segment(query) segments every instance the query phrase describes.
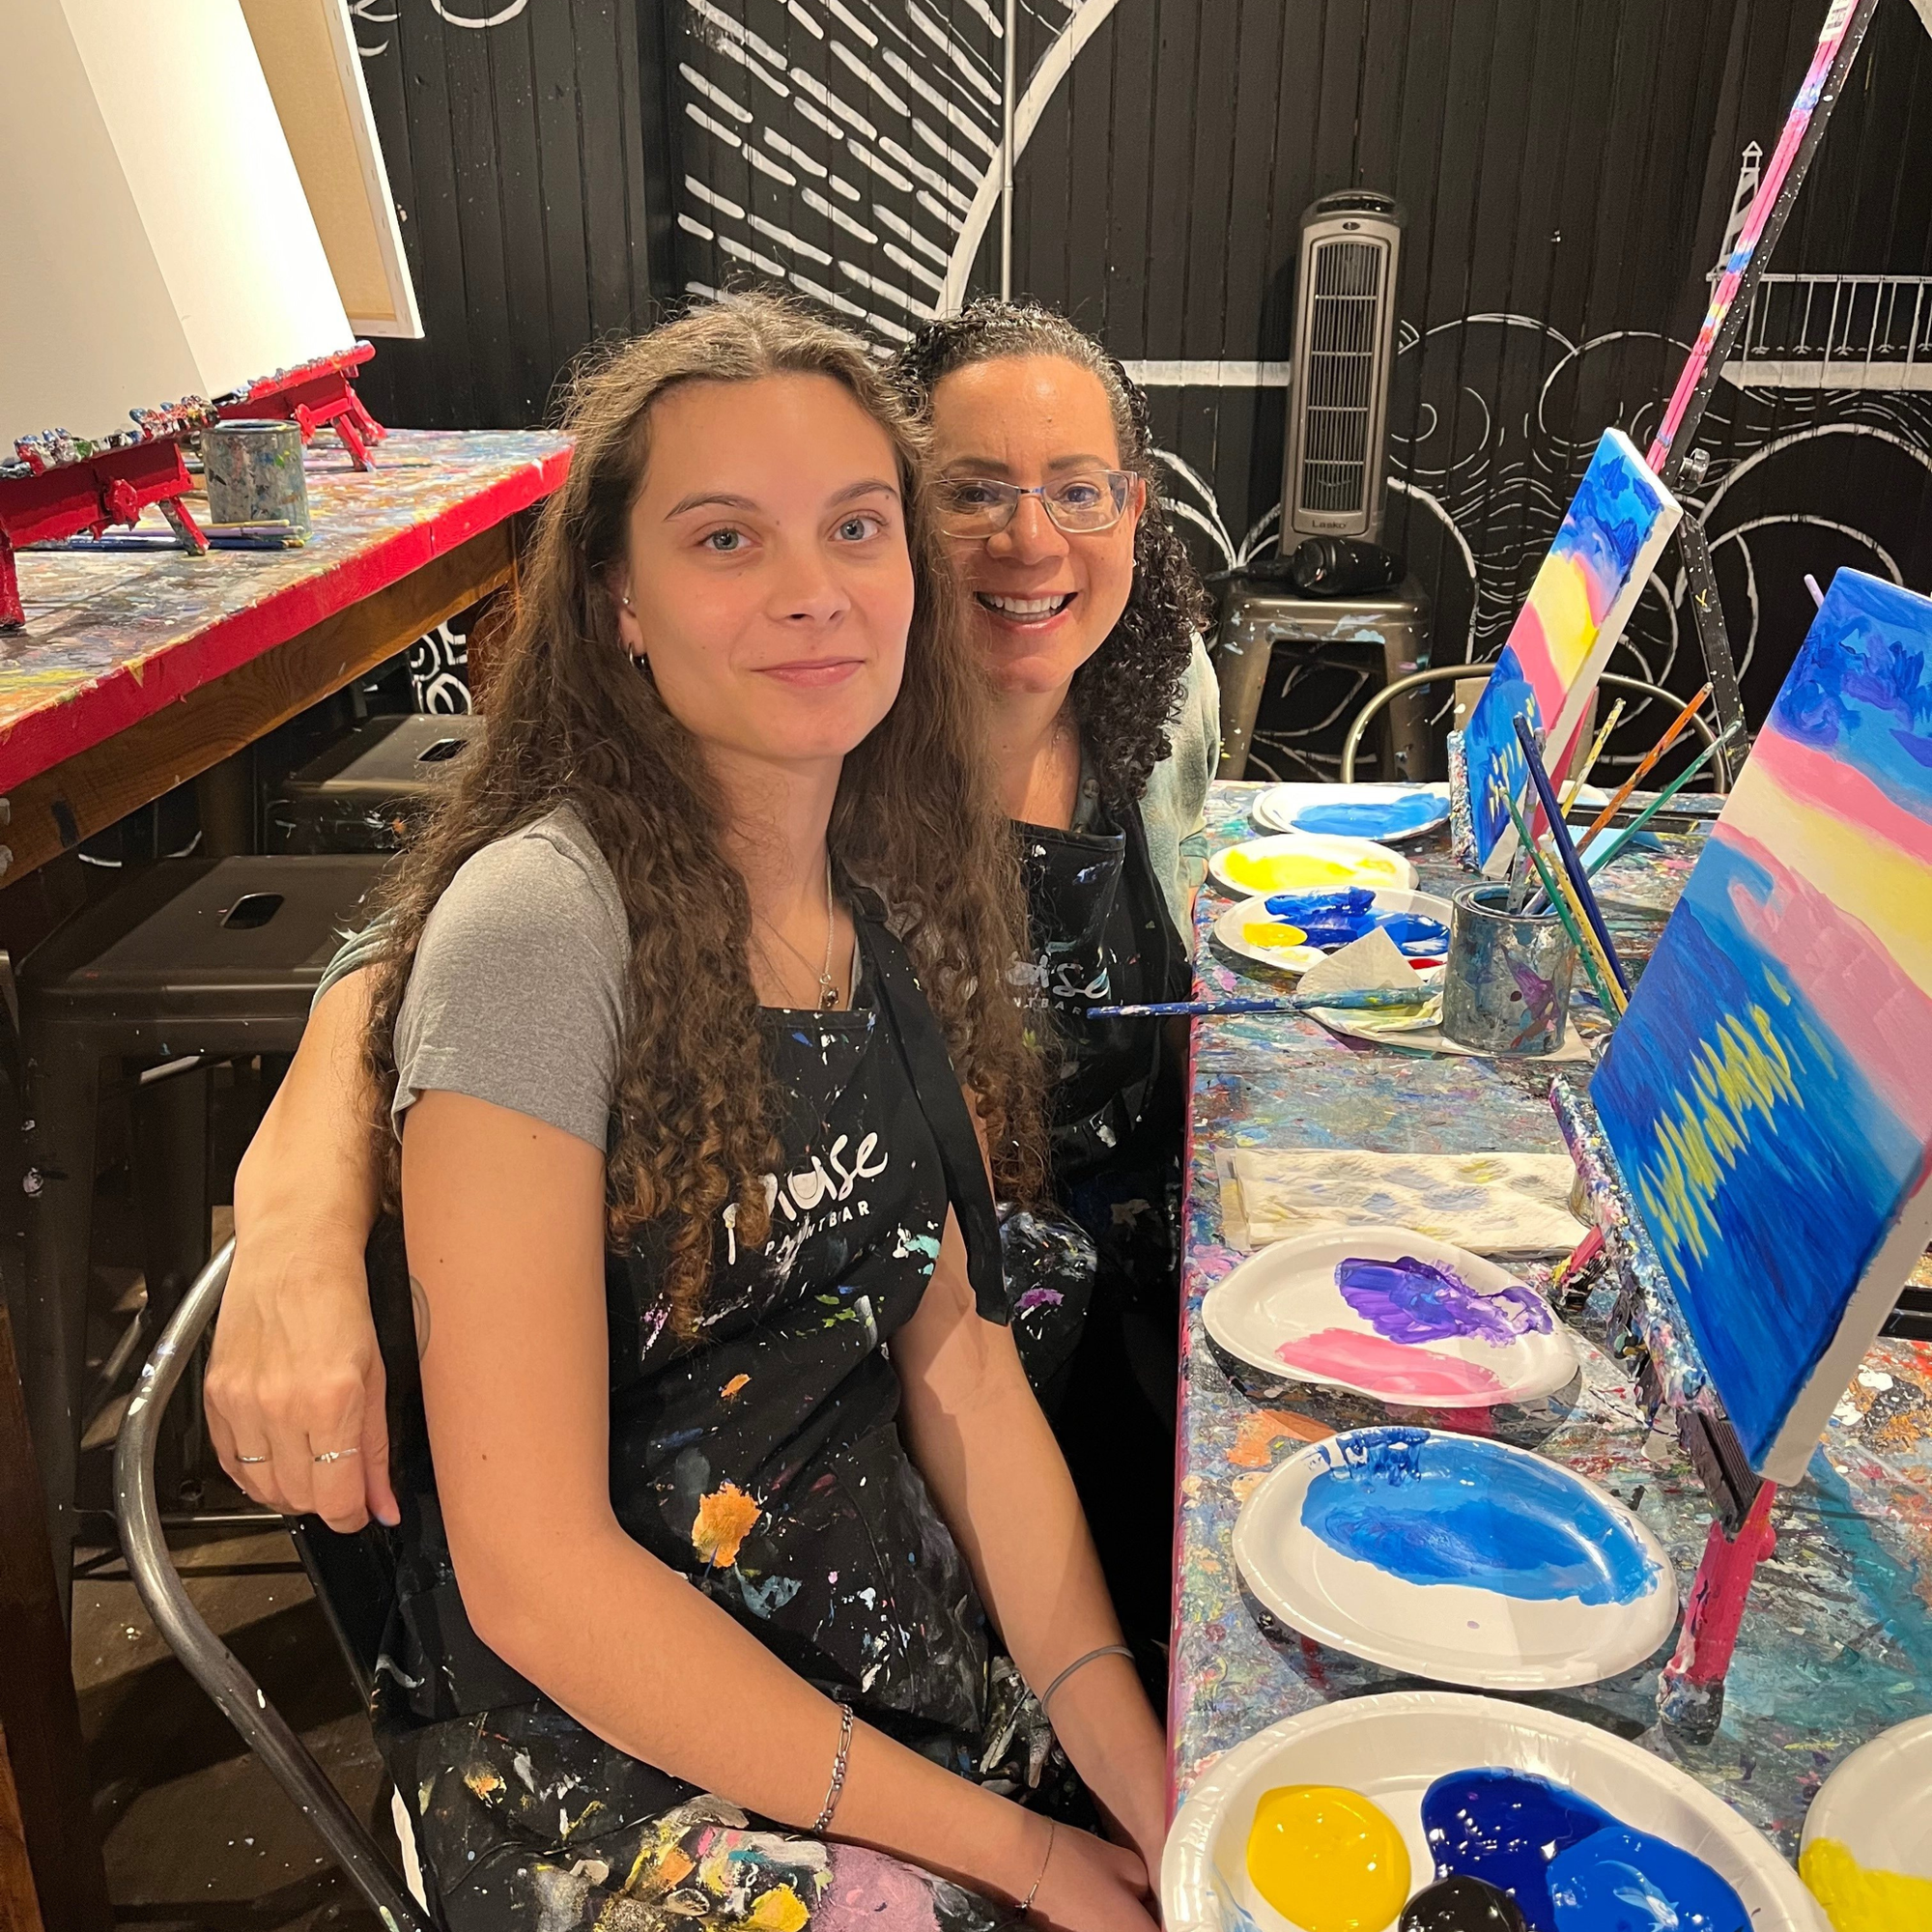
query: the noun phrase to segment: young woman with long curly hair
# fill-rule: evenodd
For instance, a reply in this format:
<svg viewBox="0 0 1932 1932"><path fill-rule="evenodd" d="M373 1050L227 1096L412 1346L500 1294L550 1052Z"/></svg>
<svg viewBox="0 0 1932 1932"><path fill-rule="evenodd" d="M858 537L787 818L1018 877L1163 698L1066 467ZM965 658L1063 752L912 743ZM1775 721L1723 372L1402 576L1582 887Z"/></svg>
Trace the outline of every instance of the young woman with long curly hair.
<svg viewBox="0 0 1932 1932"><path fill-rule="evenodd" d="M260 1500L348 1521L379 1457L389 1468L395 1592L378 1695L378 1728L443 1920L457 1931L631 1924L998 1927L1030 1910L1049 1926L1151 1932L1145 1886L1165 1827L1161 1734L1125 1652L1073 1490L1009 1336L985 1154L1004 1192L1032 1184L1037 1072L1006 978L1024 929L1011 840L987 776L980 685L935 534L917 429L856 340L768 298L736 298L637 340L577 387L569 478L545 509L480 753L387 884L375 961L327 993L283 1097L337 1122L377 1120L381 1159L344 1145L360 1209L281 1241L244 1171L237 1225L293 1291L237 1303L238 1322L302 1319L301 1270L338 1274L365 1230L382 1367L315 1363L326 1397L234 1373L235 1335L210 1374L222 1458ZM388 1441L355 1410L382 1385Z"/></svg>
<svg viewBox="0 0 1932 1932"><path fill-rule="evenodd" d="M1182 544L1161 508L1145 399L1106 351L1064 318L1034 305L980 301L920 331L892 371L910 414L923 425L937 536L963 598L966 634L991 687L980 715L999 797L1019 833L1030 924L1018 986L1034 1043L1050 1064L1049 1204L1002 1179L1003 1235L1014 1332L1075 1477L1117 1605L1138 1638L1163 1638L1168 1618L1179 1178L1185 1042L1155 1022L1087 1021L1085 1007L1186 996L1189 897L1199 875L1189 848L1218 754L1218 695L1196 629L1203 599ZM250 1435L360 1440L362 1457L308 1474L295 1463L287 1495L345 1528L394 1513L382 1433L381 1367L362 1285L361 1246L374 1211L375 1171L352 1091L330 1072L360 1035L374 938L351 942L331 968L301 1052L238 1180L238 1255L215 1346L209 1398L218 1444ZM951 837L924 812L914 821L935 881L950 864Z"/></svg>

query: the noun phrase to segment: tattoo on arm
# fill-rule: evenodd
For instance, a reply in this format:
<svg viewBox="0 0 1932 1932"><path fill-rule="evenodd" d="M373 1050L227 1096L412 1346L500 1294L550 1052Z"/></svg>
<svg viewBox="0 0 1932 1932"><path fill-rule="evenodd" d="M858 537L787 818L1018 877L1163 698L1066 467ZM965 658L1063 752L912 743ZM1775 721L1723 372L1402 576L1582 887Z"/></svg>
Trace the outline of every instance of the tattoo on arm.
<svg viewBox="0 0 1932 1932"><path fill-rule="evenodd" d="M428 1296L420 1281L412 1274L409 1278L412 1316L419 1361L426 1356L431 1335L431 1314Z"/></svg>

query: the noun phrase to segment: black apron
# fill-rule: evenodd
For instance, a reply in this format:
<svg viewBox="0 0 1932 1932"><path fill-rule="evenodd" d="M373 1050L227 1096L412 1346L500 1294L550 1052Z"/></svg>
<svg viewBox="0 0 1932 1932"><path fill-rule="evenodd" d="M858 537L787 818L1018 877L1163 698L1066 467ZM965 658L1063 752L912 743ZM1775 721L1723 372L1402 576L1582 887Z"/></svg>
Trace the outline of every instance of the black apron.
<svg viewBox="0 0 1932 1932"><path fill-rule="evenodd" d="M1187 1000L1193 969L1151 865L1138 803L1082 832L1018 825L1034 946L1027 979L1050 1054L1053 1189L1057 1213L1006 1213L1002 1225L1012 1328L1030 1378L1053 1424L1087 1514L1116 1607L1131 1636L1164 1639L1168 1615L1177 1356L1180 1154L1185 1110L1185 1059L1166 1049L1171 1021L1154 1017L1089 1020L1086 1007Z"/></svg>
<svg viewBox="0 0 1932 1932"><path fill-rule="evenodd" d="M1057 1191L1105 1164L1135 1138L1157 1088L1163 1058L1163 1023L1155 1018L1088 1019L1089 1006L1147 1004L1187 999L1192 985L1191 963L1153 872L1138 803L1131 802L1112 824L1102 814L1091 830L1065 831L1017 822L1034 955L1024 975L1029 1002L1048 1015L1053 1174Z"/></svg>
<svg viewBox="0 0 1932 1932"><path fill-rule="evenodd" d="M1006 1321L996 1224L977 1141L944 1038L898 943L873 919L858 919L866 1005L846 1012L763 1011L781 1111L781 1173L768 1179L772 1238L757 1252L739 1244L729 1209L721 1219L700 1339L686 1342L668 1329L662 1294L662 1235L652 1228L606 1261L611 1366L611 1495L626 1533L724 1607L795 1671L915 1747L980 1733L985 1715L988 1644L984 1614L968 1571L895 1427L901 1390L888 1345L921 1305L951 1204L963 1231L978 1309L986 1320ZM392 1467L400 1508L396 1599L378 1685L379 1714L403 1729L536 1701L540 1693L478 1640L462 1609L437 1504L399 1232L372 1243L372 1290L388 1380Z"/></svg>

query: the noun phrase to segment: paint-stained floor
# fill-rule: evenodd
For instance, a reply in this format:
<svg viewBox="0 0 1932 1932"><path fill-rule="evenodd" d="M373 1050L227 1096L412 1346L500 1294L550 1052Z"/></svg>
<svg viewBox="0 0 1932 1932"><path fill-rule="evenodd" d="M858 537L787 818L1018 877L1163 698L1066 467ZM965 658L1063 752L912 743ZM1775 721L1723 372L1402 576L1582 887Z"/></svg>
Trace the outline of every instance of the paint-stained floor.
<svg viewBox="0 0 1932 1932"><path fill-rule="evenodd" d="M116 1551L84 1559L75 1582L73 1661L116 1922L156 1932L193 1927L221 1932L380 1932L379 1922L330 1862L313 1830L173 1657L151 1625ZM358 1815L372 1821L384 1849L394 1856L382 1768L352 1681L285 1532L229 1528L176 1547L176 1558L199 1609L313 1751Z"/></svg>

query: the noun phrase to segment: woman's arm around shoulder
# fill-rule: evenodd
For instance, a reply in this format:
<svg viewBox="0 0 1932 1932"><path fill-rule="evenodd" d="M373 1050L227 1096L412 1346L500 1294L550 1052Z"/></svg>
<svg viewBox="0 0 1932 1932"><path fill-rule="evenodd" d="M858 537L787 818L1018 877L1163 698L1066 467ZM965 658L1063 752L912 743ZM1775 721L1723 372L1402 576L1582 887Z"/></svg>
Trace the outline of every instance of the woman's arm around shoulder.
<svg viewBox="0 0 1932 1932"><path fill-rule="evenodd" d="M363 1251L378 1209L379 1175L370 1130L374 1100L361 1055L367 1018L368 975L355 970L328 985L317 1001L294 1060L239 1168L235 1187L236 1250L214 1337L205 1389L211 1436L228 1474L254 1499L290 1516L314 1512L338 1530L353 1532L372 1517L393 1524L398 1517L388 1473L384 1371L368 1301ZM327 1463L313 1461L318 1449L353 1447L357 1453Z"/></svg>

